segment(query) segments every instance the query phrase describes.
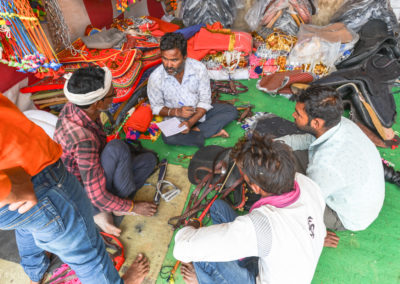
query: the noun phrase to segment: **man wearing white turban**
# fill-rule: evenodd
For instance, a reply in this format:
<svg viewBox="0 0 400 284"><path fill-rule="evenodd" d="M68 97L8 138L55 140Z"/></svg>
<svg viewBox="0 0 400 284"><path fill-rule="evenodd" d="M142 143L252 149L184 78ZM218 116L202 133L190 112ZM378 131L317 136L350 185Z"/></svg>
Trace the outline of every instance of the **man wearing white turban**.
<svg viewBox="0 0 400 284"><path fill-rule="evenodd" d="M64 107L60 114L56 127L54 138L56 142L60 143L63 149L62 159L67 169L76 176L83 185L94 208L94 221L104 231L116 236L120 235L121 230L113 224L111 212L117 215L136 215L153 216L156 212L157 208L154 203L146 202L133 202L132 199L137 190L143 185L148 176L152 173L157 162L155 155L149 152L133 156L128 145L124 141L116 140L106 143L106 137L100 121L100 112L108 109L114 95L114 89L112 85L112 75L108 68L89 67L79 69L69 76L64 87L64 92L69 101Z"/></svg>

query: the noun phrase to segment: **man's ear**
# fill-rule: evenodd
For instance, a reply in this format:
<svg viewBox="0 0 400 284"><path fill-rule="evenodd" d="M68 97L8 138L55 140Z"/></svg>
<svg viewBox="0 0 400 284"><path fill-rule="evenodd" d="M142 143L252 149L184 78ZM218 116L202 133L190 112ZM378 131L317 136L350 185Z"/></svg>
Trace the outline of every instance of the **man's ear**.
<svg viewBox="0 0 400 284"><path fill-rule="evenodd" d="M310 123L310 126L316 130L318 131L324 129L325 125L325 121L323 119L319 118L313 118Z"/></svg>

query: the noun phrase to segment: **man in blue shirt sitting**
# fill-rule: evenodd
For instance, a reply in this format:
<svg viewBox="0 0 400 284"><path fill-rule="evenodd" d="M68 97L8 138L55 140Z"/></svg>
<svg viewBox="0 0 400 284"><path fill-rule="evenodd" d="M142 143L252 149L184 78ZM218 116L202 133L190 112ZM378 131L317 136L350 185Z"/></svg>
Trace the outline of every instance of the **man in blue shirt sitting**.
<svg viewBox="0 0 400 284"><path fill-rule="evenodd" d="M327 228L334 230L347 230L358 231L366 229L378 216L383 204L385 193L384 174L380 155L375 146L356 124L346 118L342 117L343 109L342 101L338 93L332 88L315 85L303 91L296 99L297 103L293 115L298 128L309 134L303 134L289 135L279 138L296 150L305 150L309 152L299 162L298 172L305 171L306 175L316 182L320 187L327 205L324 216L324 221ZM338 238L333 234L329 233L326 245L337 246Z"/></svg>
<svg viewBox="0 0 400 284"><path fill-rule="evenodd" d="M203 146L205 138L214 137L218 136L227 138L230 135L222 128L237 117L237 110L231 104L211 104L211 93L210 80L206 68L201 62L187 57L187 42L183 35L179 33L167 33L162 38L160 44L162 63L150 76L148 83L147 91L153 114L159 115L169 119L176 116L181 122L181 126L185 125L187 129L178 134L167 137L162 135L164 142L168 144L196 146Z"/></svg>

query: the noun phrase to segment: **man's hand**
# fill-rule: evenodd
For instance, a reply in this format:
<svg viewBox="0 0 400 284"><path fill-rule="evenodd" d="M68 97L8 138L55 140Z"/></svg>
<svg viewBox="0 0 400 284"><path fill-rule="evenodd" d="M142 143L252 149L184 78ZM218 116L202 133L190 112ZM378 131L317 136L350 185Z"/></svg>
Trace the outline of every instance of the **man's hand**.
<svg viewBox="0 0 400 284"><path fill-rule="evenodd" d="M11 182L12 186L10 193L4 200L0 201L0 208L8 204L9 204L9 210L14 211L18 209L18 213L25 213L38 203L37 198L35 194L33 185L31 181L31 176L27 174L23 168L19 167L3 170L9 178Z"/></svg>
<svg viewBox="0 0 400 284"><path fill-rule="evenodd" d="M190 132L191 126L190 122L188 121L182 121L180 125L179 126L179 127L183 127L185 124L187 128L180 133L185 134L186 134Z"/></svg>
<svg viewBox="0 0 400 284"><path fill-rule="evenodd" d="M178 108L177 115L177 116L185 118L189 118L192 117L195 112L195 109L193 107L189 106L184 106L180 108Z"/></svg>
<svg viewBox="0 0 400 284"><path fill-rule="evenodd" d="M336 248L338 246L339 240L340 239L336 234L336 233L327 230L327 234L325 238L324 245L324 247L329 247Z"/></svg>
<svg viewBox="0 0 400 284"><path fill-rule="evenodd" d="M188 220L186 224L186 226L190 226L195 228L197 229L201 227L201 223L198 219L194 218L192 218Z"/></svg>

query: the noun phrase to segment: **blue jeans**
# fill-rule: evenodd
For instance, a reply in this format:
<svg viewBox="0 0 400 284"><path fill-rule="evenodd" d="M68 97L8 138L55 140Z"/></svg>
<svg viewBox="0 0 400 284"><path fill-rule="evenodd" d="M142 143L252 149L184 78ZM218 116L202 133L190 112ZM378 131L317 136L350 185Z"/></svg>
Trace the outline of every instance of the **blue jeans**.
<svg viewBox="0 0 400 284"><path fill-rule="evenodd" d="M237 118L238 114L237 110L233 105L225 103L216 103L211 105L214 107L206 113L206 120L203 122L196 125L201 131L190 131L189 133L185 134L180 133L172 136L167 137L162 134L163 141L167 144L175 145L196 146L200 147L204 145L205 141L205 138L208 138L218 133L226 125L232 121Z"/></svg>
<svg viewBox="0 0 400 284"><path fill-rule="evenodd" d="M48 251L56 255L73 269L83 284L90 283L96 284L105 283L113 284L123 282L115 268L107 252L103 241L95 226L92 215L92 207L83 188L77 179L67 171L60 160L54 164L47 167L31 179L33 183L38 202L34 207L24 214L20 214L16 211L8 211L8 204L0 209L0 230L15 230L17 243L21 260L21 265L31 280L36 282L41 280L49 265L49 261L44 252Z"/></svg>
<svg viewBox="0 0 400 284"><path fill-rule="evenodd" d="M122 140L112 140L106 145L101 154L101 164L104 170L106 179L106 187L109 192L121 198L133 197L137 190L139 190L153 171L157 163L157 157L151 152L139 154L135 157L132 156L129 146Z"/></svg>
<svg viewBox="0 0 400 284"><path fill-rule="evenodd" d="M246 284L255 284L255 276L253 272L244 266L243 261L235 260L236 261L222 262L197 262L193 263L195 268L198 281L201 284L231 284L235 283ZM237 215L233 209L224 201L220 200L216 200L210 209L211 218L214 224L228 223L234 221ZM255 260L250 258L247 260ZM245 258L244 262L246 262Z"/></svg>

